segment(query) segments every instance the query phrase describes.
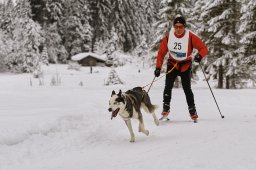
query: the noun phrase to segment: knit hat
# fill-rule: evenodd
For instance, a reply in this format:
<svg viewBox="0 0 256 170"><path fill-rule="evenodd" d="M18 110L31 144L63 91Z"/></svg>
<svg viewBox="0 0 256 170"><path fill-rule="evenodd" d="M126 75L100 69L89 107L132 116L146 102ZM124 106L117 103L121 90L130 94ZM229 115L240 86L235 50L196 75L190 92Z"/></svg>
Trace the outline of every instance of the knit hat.
<svg viewBox="0 0 256 170"><path fill-rule="evenodd" d="M174 19L173 25L177 24L175 23L180 23L184 25L185 26L186 26L186 22L184 18L181 16L177 17Z"/></svg>

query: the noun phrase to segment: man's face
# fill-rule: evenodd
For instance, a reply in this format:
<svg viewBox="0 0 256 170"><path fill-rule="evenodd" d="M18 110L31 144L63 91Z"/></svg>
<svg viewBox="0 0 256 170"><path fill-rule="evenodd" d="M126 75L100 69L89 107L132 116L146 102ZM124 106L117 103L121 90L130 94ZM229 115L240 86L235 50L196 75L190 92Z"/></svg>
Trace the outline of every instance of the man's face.
<svg viewBox="0 0 256 170"><path fill-rule="evenodd" d="M177 23L174 25L175 33L179 35L180 35L184 33L185 29L184 25L179 23Z"/></svg>

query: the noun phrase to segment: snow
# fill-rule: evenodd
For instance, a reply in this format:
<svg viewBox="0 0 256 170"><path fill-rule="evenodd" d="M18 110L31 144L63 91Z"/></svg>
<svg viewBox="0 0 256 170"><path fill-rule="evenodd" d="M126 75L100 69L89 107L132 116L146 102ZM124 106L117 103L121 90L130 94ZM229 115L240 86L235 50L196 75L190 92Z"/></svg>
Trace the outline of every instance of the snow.
<svg viewBox="0 0 256 170"><path fill-rule="evenodd" d="M149 137L137 131L139 122L132 121L136 139L136 143L130 143L128 129L119 116L110 121L111 114L107 111L108 101L112 91L121 89L125 91L136 86L143 86L151 82L153 78L153 70L148 68L142 69L138 63L116 68L117 73L121 79L125 81L126 85L104 86L105 81L111 68L105 67L93 67L93 74L90 74L90 68L82 66L81 71L68 70L66 65L52 65L44 68L44 86L39 86L39 81L29 74L0 74L0 170L7 170L106 170L131 170L145 169L152 170L156 169L207 170L239 170L243 169L250 170L256 169L256 149L255 145L256 135L256 111L255 101L256 89L237 90L213 89L216 99L225 118L221 119L220 115L205 81L201 78L198 83L192 85L198 112L200 117L199 122L195 124L189 118L184 94L182 89L174 89L170 119L170 122L161 122L160 126L156 126L151 115L143 114L146 128L150 131ZM154 83L149 93L153 104L161 105L164 82L164 78ZM61 86L50 86L51 79L56 72L61 76ZM157 111L157 116L160 117L161 107ZM32 81L32 86L30 86L30 77ZM83 86L79 85L83 81Z"/></svg>

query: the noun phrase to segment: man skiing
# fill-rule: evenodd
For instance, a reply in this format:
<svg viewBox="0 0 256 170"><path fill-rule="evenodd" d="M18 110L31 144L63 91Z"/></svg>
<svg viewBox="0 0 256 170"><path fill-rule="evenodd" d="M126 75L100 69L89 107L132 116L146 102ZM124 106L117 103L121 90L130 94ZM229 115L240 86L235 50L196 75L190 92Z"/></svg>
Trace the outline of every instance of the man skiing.
<svg viewBox="0 0 256 170"><path fill-rule="evenodd" d="M179 16L174 19L173 23L173 27L170 31L162 40L159 47L158 52L156 63L156 68L154 72L155 77L158 77L160 74L164 58L168 51L167 72L175 67L171 72L166 75L165 86L163 94L163 107L162 116L161 120L167 117L170 112L170 105L173 85L175 80L177 76L180 76L183 89L185 94L189 112L192 120L196 121L198 117L194 101L194 96L191 87L191 73L192 57L192 53L194 48L198 50L198 54L194 57L194 61L200 63L203 57L205 57L208 52L208 48L202 41L199 37L186 28L186 20L181 16Z"/></svg>

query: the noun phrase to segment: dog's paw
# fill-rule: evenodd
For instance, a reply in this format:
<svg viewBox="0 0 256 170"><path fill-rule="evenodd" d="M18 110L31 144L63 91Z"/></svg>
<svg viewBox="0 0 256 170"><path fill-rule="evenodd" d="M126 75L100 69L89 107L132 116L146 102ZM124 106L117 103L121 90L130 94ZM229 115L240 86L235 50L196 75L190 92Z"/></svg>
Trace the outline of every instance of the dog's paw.
<svg viewBox="0 0 256 170"><path fill-rule="evenodd" d="M156 118L155 123L158 127L159 125L160 124L158 119L157 120Z"/></svg>
<svg viewBox="0 0 256 170"><path fill-rule="evenodd" d="M135 137L132 137L130 140L131 143L134 143L135 141Z"/></svg>
<svg viewBox="0 0 256 170"><path fill-rule="evenodd" d="M149 135L149 131L148 130L144 130L144 132L143 133L148 136Z"/></svg>

